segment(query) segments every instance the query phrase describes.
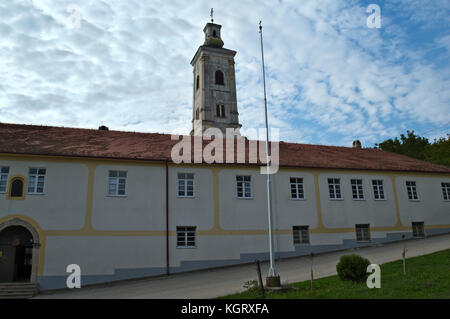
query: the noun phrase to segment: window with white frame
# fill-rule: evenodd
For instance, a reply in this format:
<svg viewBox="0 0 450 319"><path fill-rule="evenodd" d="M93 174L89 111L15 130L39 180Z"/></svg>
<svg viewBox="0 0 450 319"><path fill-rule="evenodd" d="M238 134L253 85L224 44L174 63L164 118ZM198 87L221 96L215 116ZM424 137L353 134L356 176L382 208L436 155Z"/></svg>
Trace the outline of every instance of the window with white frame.
<svg viewBox="0 0 450 319"><path fill-rule="evenodd" d="M329 193L330 199L342 199L341 188L340 183L340 179L338 178L328 178Z"/></svg>
<svg viewBox="0 0 450 319"><path fill-rule="evenodd" d="M370 233L370 224L357 224L355 225L356 233L356 237L357 241L369 241L371 240Z"/></svg>
<svg viewBox="0 0 450 319"><path fill-rule="evenodd" d="M0 167L0 193L5 193L7 189L8 178L9 172L9 167Z"/></svg>
<svg viewBox="0 0 450 319"><path fill-rule="evenodd" d="M450 201L450 183L446 183L445 182L441 183L443 195L443 199L446 201Z"/></svg>
<svg viewBox="0 0 450 319"><path fill-rule="evenodd" d="M178 196L181 197L193 197L194 195L194 174L190 173L178 173Z"/></svg>
<svg viewBox="0 0 450 319"><path fill-rule="evenodd" d="M251 186L251 176L244 176L238 175L237 177L236 175L237 189L237 197L240 198L250 198L252 197Z"/></svg>
<svg viewBox="0 0 450 319"><path fill-rule="evenodd" d="M412 222L412 227L413 237L416 237L421 238L425 237L424 226L424 222Z"/></svg>
<svg viewBox="0 0 450 319"><path fill-rule="evenodd" d="M290 177L290 181L291 195L291 199L303 199L305 198L304 191L303 182L303 178Z"/></svg>
<svg viewBox="0 0 450 319"><path fill-rule="evenodd" d="M309 234L309 226L293 226L293 239L294 245L301 244L308 244L310 243Z"/></svg>
<svg viewBox="0 0 450 319"><path fill-rule="evenodd" d="M372 183L374 195L374 199L377 200L384 200L385 198L384 190L383 185L383 180L372 180Z"/></svg>
<svg viewBox="0 0 450 319"><path fill-rule="evenodd" d="M44 186L46 173L46 169L44 168L29 168L27 192L33 194L42 194L44 191Z"/></svg>
<svg viewBox="0 0 450 319"><path fill-rule="evenodd" d="M120 171L111 170L109 171L108 188L108 195L111 196L125 196L126 194L126 186L127 172L125 171Z"/></svg>
<svg viewBox="0 0 450 319"><path fill-rule="evenodd" d="M177 226L177 247L180 248L189 248L196 247L196 227L194 226Z"/></svg>
<svg viewBox="0 0 450 319"><path fill-rule="evenodd" d="M363 188L362 179L351 179L352 195L354 200L362 200L364 199Z"/></svg>
<svg viewBox="0 0 450 319"><path fill-rule="evenodd" d="M418 200L418 197L416 183L415 181L406 181L406 184L408 196L409 200Z"/></svg>

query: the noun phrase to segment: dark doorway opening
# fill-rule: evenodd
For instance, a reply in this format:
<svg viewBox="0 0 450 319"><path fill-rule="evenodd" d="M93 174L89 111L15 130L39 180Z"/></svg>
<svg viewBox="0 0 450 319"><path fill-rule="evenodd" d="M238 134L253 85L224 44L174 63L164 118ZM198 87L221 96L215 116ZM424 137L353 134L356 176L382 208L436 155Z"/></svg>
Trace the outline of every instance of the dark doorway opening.
<svg viewBox="0 0 450 319"><path fill-rule="evenodd" d="M31 233L24 227L18 226L11 226L4 229L0 232L0 282L30 282L30 280L32 269L32 262L33 240Z"/></svg>

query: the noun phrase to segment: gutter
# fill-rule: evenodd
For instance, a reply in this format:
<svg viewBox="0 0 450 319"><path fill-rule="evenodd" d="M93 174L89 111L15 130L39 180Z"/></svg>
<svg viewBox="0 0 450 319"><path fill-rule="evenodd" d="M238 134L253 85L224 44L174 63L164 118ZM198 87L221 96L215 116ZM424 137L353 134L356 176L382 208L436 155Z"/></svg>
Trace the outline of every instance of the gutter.
<svg viewBox="0 0 450 319"><path fill-rule="evenodd" d="M168 165L168 161L165 161L166 175L166 275L170 275L170 268L169 247L169 184L169 176L168 172L169 168Z"/></svg>

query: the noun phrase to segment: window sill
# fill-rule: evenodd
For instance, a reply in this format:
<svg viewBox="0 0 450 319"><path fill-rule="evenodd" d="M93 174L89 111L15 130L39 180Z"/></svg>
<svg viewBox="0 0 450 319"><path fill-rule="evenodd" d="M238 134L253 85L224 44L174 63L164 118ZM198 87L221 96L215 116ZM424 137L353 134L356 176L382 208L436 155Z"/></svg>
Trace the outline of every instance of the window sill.
<svg viewBox="0 0 450 319"><path fill-rule="evenodd" d="M342 201L345 199L341 198L336 198L338 199L334 198L329 198L330 201Z"/></svg>
<svg viewBox="0 0 450 319"><path fill-rule="evenodd" d="M236 197L236 199L241 200L252 200L255 198L251 197Z"/></svg>
<svg viewBox="0 0 450 319"><path fill-rule="evenodd" d="M420 202L420 200L418 199L407 199L411 202Z"/></svg>
<svg viewBox="0 0 450 319"><path fill-rule="evenodd" d="M351 200L356 201L364 201L367 199L356 199L354 198Z"/></svg>
<svg viewBox="0 0 450 319"><path fill-rule="evenodd" d="M191 246L187 247L183 246L177 246L176 249L195 249L198 247L196 246Z"/></svg>
<svg viewBox="0 0 450 319"><path fill-rule="evenodd" d="M126 195L106 195L106 197L117 198L125 198L128 196Z"/></svg>
<svg viewBox="0 0 450 319"><path fill-rule="evenodd" d="M26 195L46 195L46 193L28 193L27 191Z"/></svg>
<svg viewBox="0 0 450 319"><path fill-rule="evenodd" d="M388 199L374 199L374 201L385 201Z"/></svg>
<svg viewBox="0 0 450 319"><path fill-rule="evenodd" d="M177 198L182 199L195 199L198 197L194 196L181 196L177 195Z"/></svg>
<svg viewBox="0 0 450 319"><path fill-rule="evenodd" d="M290 198L290 200L295 201L306 201L306 198Z"/></svg>
<svg viewBox="0 0 450 319"><path fill-rule="evenodd" d="M297 243L299 244L294 244L294 246L309 246L312 244L308 243Z"/></svg>

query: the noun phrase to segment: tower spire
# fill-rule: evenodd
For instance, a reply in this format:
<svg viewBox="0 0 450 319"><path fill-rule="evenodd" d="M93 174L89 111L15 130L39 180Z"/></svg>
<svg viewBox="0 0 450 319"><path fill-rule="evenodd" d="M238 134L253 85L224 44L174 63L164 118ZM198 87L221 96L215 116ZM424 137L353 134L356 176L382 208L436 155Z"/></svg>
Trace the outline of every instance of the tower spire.
<svg viewBox="0 0 450 319"><path fill-rule="evenodd" d="M211 8L210 15L211 19L211 23L214 23L214 17L213 19L214 14L214 10L215 9Z"/></svg>

